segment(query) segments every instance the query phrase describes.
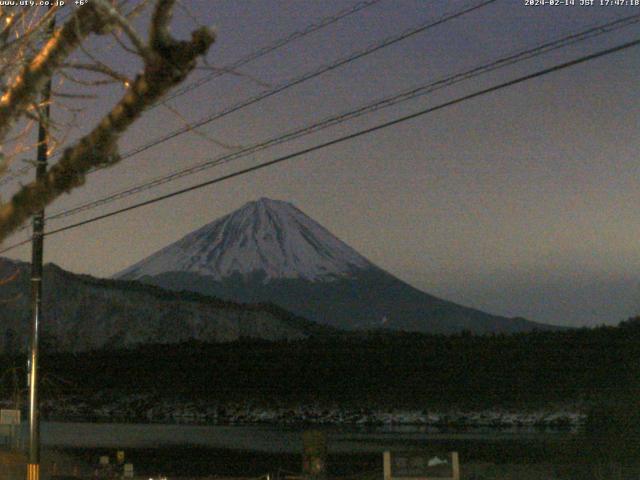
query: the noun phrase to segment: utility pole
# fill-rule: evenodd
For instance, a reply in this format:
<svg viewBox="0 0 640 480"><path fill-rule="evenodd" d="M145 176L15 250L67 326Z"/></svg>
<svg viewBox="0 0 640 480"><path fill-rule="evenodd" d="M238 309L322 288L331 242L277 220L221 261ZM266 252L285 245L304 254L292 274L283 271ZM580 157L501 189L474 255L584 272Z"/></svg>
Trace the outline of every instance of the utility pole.
<svg viewBox="0 0 640 480"><path fill-rule="evenodd" d="M40 480L40 435L38 383L39 349L39 325L42 314L42 284L43 262L44 218L44 207L33 215L32 255L31 276L31 296L32 304L30 353L28 362L29 370L29 449L27 471L27 480ZM48 150L48 133L50 113L50 104L52 83L50 78L41 92L41 103L43 107L40 112L38 136L36 171L36 182L44 179L47 172ZM55 15L49 24L47 38L51 38L55 25Z"/></svg>

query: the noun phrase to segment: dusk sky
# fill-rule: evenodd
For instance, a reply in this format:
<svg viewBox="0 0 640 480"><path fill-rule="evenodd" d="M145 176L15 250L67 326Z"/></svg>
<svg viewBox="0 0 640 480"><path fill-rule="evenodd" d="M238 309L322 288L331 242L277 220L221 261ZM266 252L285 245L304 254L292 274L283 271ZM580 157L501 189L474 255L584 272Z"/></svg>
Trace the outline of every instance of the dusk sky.
<svg viewBox="0 0 640 480"><path fill-rule="evenodd" d="M492 313L570 326L614 324L640 312L640 164L637 157L640 150L640 47L635 47L477 98L428 115L225 182L46 238L45 259L72 271L97 276L112 275L197 228L261 196L291 202L373 262L408 283L431 294ZM378 51L209 124L124 160L121 164L89 176L86 185L53 204L46 212L55 213L234 150L223 147L244 147L393 94L486 64L512 53L622 17L640 14L640 6L580 6L527 6L525 0L501 0ZM122 153L222 109L404 31L482 1L382 0L169 102L184 117L161 105L145 115L121 140ZM49 222L48 229L58 228L369 127L562 62L640 38L638 23L458 84L229 163L71 217ZM174 33L184 35L199 24L215 25L218 35L207 59L210 66L221 67L353 5L354 0L183 0L174 20ZM123 88L102 90L98 101L87 101L73 138L93 126ZM91 48L105 60L135 75L136 67L108 38L91 41ZM29 260L30 246L11 251L9 257ZM1 188L3 199L14 192L18 181ZM25 230L4 242L6 246L26 238ZM187 80L185 85L211 72L203 68ZM54 108L53 115L65 116L63 108ZM27 184L34 171L18 179Z"/></svg>

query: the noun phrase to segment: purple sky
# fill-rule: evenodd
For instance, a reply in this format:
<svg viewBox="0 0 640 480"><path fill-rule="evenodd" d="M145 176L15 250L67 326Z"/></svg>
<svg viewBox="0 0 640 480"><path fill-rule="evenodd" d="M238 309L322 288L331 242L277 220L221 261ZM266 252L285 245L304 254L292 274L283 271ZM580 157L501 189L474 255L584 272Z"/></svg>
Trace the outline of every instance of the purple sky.
<svg viewBox="0 0 640 480"><path fill-rule="evenodd" d="M45 259L70 270L100 276L111 275L191 231L263 195L293 203L376 264L417 287L443 298L498 314L566 325L615 323L640 312L638 239L640 235L640 190L638 186L640 48L635 48L510 88L242 177L46 239ZM640 7L596 6L525 6L525 0L503 0L406 40L199 129L205 135L186 134L88 178L87 185L55 203L48 212L56 212L227 152L206 136L230 145L247 146L280 133L391 94L615 18L640 13ZM478 1L384 0L240 69L245 75L226 75L170 102L191 122L273 86L419 24ZM640 26L636 25L492 73L406 103L129 198L49 225L55 228L309 146L570 59L640 37ZM351 1L269 0L183 0L198 22L217 27L218 39L207 60L219 67L355 3ZM121 139L124 152L184 124L170 109L160 107L149 113ZM119 92L112 89L88 106L76 135L92 125ZM135 68L104 40L91 42L103 57L135 73ZM180 9L173 25L178 35L194 27L194 20ZM29 247L12 251L13 258L29 258ZM25 231L5 243L24 239ZM3 187L2 196L12 193L11 187ZM209 72L200 70L188 82Z"/></svg>

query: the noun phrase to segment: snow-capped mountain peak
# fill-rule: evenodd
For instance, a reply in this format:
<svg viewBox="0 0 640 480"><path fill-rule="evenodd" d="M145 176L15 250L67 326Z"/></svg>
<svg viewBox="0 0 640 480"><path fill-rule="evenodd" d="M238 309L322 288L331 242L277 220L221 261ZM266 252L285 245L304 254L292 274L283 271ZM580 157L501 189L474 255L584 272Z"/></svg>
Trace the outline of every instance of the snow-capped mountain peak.
<svg viewBox="0 0 640 480"><path fill-rule="evenodd" d="M116 275L119 278L135 279L170 272L187 272L210 276L218 280L238 274L243 275L262 274L265 280L291 278L301 278L313 281L327 280L347 276L354 270L373 268L371 263L324 228L290 203L266 198L262 198L246 204L239 209L195 231Z"/></svg>

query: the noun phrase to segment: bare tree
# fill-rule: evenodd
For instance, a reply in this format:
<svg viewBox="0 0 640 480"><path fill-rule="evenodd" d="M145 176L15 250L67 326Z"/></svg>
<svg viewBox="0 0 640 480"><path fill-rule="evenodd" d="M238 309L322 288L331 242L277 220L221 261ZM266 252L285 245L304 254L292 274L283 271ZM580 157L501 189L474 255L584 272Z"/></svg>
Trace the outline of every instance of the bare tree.
<svg viewBox="0 0 640 480"><path fill-rule="evenodd" d="M61 195L83 184L87 173L92 169L114 164L119 161L118 138L140 117L144 110L159 101L166 92L183 81L196 66L198 59L205 56L215 38L211 29L204 27L194 29L189 40L176 40L170 32L170 23L176 0L144 0L132 5L126 1L106 0L93 0L75 10L50 35L46 32L56 8L39 12L0 9L0 67L0 146L0 176L7 171L9 164L27 148L18 140L40 119L44 105L39 102L40 93L49 80L55 75L66 81L95 88L114 82L125 87L121 97L92 129L64 149L44 179L22 186L10 200L0 205L0 243L16 230L36 212L52 202ZM129 54L137 55L142 70L132 78L96 58L85 46L91 35L111 35L118 46ZM133 17L147 14L148 19L146 40L135 27ZM63 145L65 139L56 137L64 133L64 129L56 133L54 124L48 126L49 136L53 145ZM81 98L87 95L54 90L54 98ZM78 77L77 71L85 72Z"/></svg>

